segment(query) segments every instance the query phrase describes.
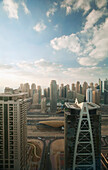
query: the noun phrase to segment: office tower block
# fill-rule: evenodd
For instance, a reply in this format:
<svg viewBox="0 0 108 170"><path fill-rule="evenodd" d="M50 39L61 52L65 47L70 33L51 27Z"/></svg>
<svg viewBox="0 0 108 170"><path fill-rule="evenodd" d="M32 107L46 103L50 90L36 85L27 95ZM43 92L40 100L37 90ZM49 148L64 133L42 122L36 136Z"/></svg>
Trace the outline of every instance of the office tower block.
<svg viewBox="0 0 108 170"><path fill-rule="evenodd" d="M30 88L29 83L25 83L23 87L23 92L27 92L28 94L28 98L30 95Z"/></svg>
<svg viewBox="0 0 108 170"><path fill-rule="evenodd" d="M50 86L50 109L52 113L55 113L57 109L57 85L55 80L52 80Z"/></svg>
<svg viewBox="0 0 108 170"><path fill-rule="evenodd" d="M99 79L99 83L100 95L102 95L102 83L101 79Z"/></svg>
<svg viewBox="0 0 108 170"><path fill-rule="evenodd" d="M87 81L86 83L85 81L83 84L82 92L84 96L85 95L86 97L86 91L88 87Z"/></svg>
<svg viewBox="0 0 108 170"><path fill-rule="evenodd" d="M94 85L92 81L90 84L90 88L91 88L93 92L94 89Z"/></svg>
<svg viewBox="0 0 108 170"><path fill-rule="evenodd" d="M104 104L108 104L108 81L107 78L104 82Z"/></svg>
<svg viewBox="0 0 108 170"><path fill-rule="evenodd" d="M26 116L27 112L26 103L26 98L27 94L26 93L12 94L6 94L2 93L4 94L0 94L0 170L25 170L27 162L26 163L27 155L27 125Z"/></svg>
<svg viewBox="0 0 108 170"><path fill-rule="evenodd" d="M46 97L43 97L41 100L41 112L44 113L46 112Z"/></svg>
<svg viewBox="0 0 108 170"><path fill-rule="evenodd" d="M24 84L20 84L20 87L19 88L21 92L24 92Z"/></svg>
<svg viewBox="0 0 108 170"><path fill-rule="evenodd" d="M75 85L76 84L72 83L72 91L75 91Z"/></svg>
<svg viewBox="0 0 108 170"><path fill-rule="evenodd" d="M77 81L76 86L76 92L79 93L80 93L80 83L81 82Z"/></svg>
<svg viewBox="0 0 108 170"><path fill-rule="evenodd" d="M39 95L40 94L37 93L33 94L33 104L39 104Z"/></svg>
<svg viewBox="0 0 108 170"><path fill-rule="evenodd" d="M101 117L98 113L97 110L99 107L99 106L93 103L84 102L79 104L78 104L77 100L76 103L72 104L68 103L65 103L66 108L65 109L65 170L101 170L101 128L100 121Z"/></svg>
<svg viewBox="0 0 108 170"><path fill-rule="evenodd" d="M64 84L61 84L60 89L60 97L63 97L63 90Z"/></svg>
<svg viewBox="0 0 108 170"><path fill-rule="evenodd" d="M39 99L38 103L40 104L41 103L41 99L42 91L41 86L37 86L37 92L39 95Z"/></svg>
<svg viewBox="0 0 108 170"><path fill-rule="evenodd" d="M99 86L98 83L95 83L95 88L96 90Z"/></svg>
<svg viewBox="0 0 108 170"><path fill-rule="evenodd" d="M100 102L100 90L99 89L95 89L92 93L92 97L93 103L99 104Z"/></svg>
<svg viewBox="0 0 108 170"><path fill-rule="evenodd" d="M90 88L89 87L86 91L86 101L88 102L92 102L92 89Z"/></svg>
<svg viewBox="0 0 108 170"><path fill-rule="evenodd" d="M36 84L34 83L32 83L31 88L31 95L32 97L35 92L36 94Z"/></svg>

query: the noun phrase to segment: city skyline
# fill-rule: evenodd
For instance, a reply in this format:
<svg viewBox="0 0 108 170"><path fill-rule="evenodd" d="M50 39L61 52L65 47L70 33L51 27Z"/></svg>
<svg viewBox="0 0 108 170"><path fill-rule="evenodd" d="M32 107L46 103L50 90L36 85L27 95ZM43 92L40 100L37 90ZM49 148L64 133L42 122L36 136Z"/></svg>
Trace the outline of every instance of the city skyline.
<svg viewBox="0 0 108 170"><path fill-rule="evenodd" d="M23 1L15 0L0 0L0 22L1 20L0 31L1 35L0 40L1 47L0 48L0 79L2 80L0 84L0 91L3 91L4 87L8 86L17 88L20 83L24 83L29 82L30 84L33 82L44 87L48 86L51 80L56 80L58 84L64 83L65 84L69 84L74 83L78 80L82 83L86 80L88 83L93 82L98 82L99 77L102 81L107 78L108 62L108 51L107 47L108 41L107 31L108 27L108 4L107 0L98 0L94 1L89 0L85 1L60 0L60 1L55 0L37 1L33 0L31 1L27 0Z"/></svg>

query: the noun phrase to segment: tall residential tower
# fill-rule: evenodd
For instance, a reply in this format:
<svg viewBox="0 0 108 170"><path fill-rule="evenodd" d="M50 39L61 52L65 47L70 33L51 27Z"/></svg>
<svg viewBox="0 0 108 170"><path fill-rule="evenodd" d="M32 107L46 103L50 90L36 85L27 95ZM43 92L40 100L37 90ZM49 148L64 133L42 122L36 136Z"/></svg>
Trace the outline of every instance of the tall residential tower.
<svg viewBox="0 0 108 170"><path fill-rule="evenodd" d="M52 80L50 86L50 109L52 113L55 113L57 109L57 85L55 80Z"/></svg>
<svg viewBox="0 0 108 170"><path fill-rule="evenodd" d="M0 170L22 170L26 169L27 149L27 134L26 115L26 95L29 95L26 93L12 94L8 94L2 93L4 94L0 94Z"/></svg>

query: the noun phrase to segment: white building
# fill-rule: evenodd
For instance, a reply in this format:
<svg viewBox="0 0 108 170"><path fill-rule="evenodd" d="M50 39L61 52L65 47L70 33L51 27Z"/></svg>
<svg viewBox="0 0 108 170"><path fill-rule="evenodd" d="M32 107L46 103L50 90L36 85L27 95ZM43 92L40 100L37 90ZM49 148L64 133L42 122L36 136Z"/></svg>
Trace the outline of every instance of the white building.
<svg viewBox="0 0 108 170"><path fill-rule="evenodd" d="M57 85L55 80L52 80L50 86L50 109L52 113L55 113L57 109Z"/></svg>
<svg viewBox="0 0 108 170"><path fill-rule="evenodd" d="M90 88L89 87L86 91L86 101L88 102L92 102L92 89Z"/></svg>
<svg viewBox="0 0 108 170"><path fill-rule="evenodd" d="M22 170L26 169L27 150L27 134L26 111L27 113L26 104L26 99L27 93L12 94L8 94L2 93L4 94L0 94L0 170Z"/></svg>

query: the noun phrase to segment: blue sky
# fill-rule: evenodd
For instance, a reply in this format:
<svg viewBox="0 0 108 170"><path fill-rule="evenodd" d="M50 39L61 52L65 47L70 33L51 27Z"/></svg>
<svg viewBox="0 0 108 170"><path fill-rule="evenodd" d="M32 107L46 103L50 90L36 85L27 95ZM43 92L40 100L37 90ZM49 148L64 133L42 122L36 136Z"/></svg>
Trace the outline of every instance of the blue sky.
<svg viewBox="0 0 108 170"><path fill-rule="evenodd" d="M14 87L18 87L20 83L30 82L30 84L33 82L43 87L48 86L52 79L56 79L58 84L62 83L66 84L70 84L79 80L81 83L85 81L90 82L97 82L99 77L103 80L108 77L108 9L108 1L106 0L47 0L0 0L0 80L0 89L2 89L6 86Z"/></svg>

